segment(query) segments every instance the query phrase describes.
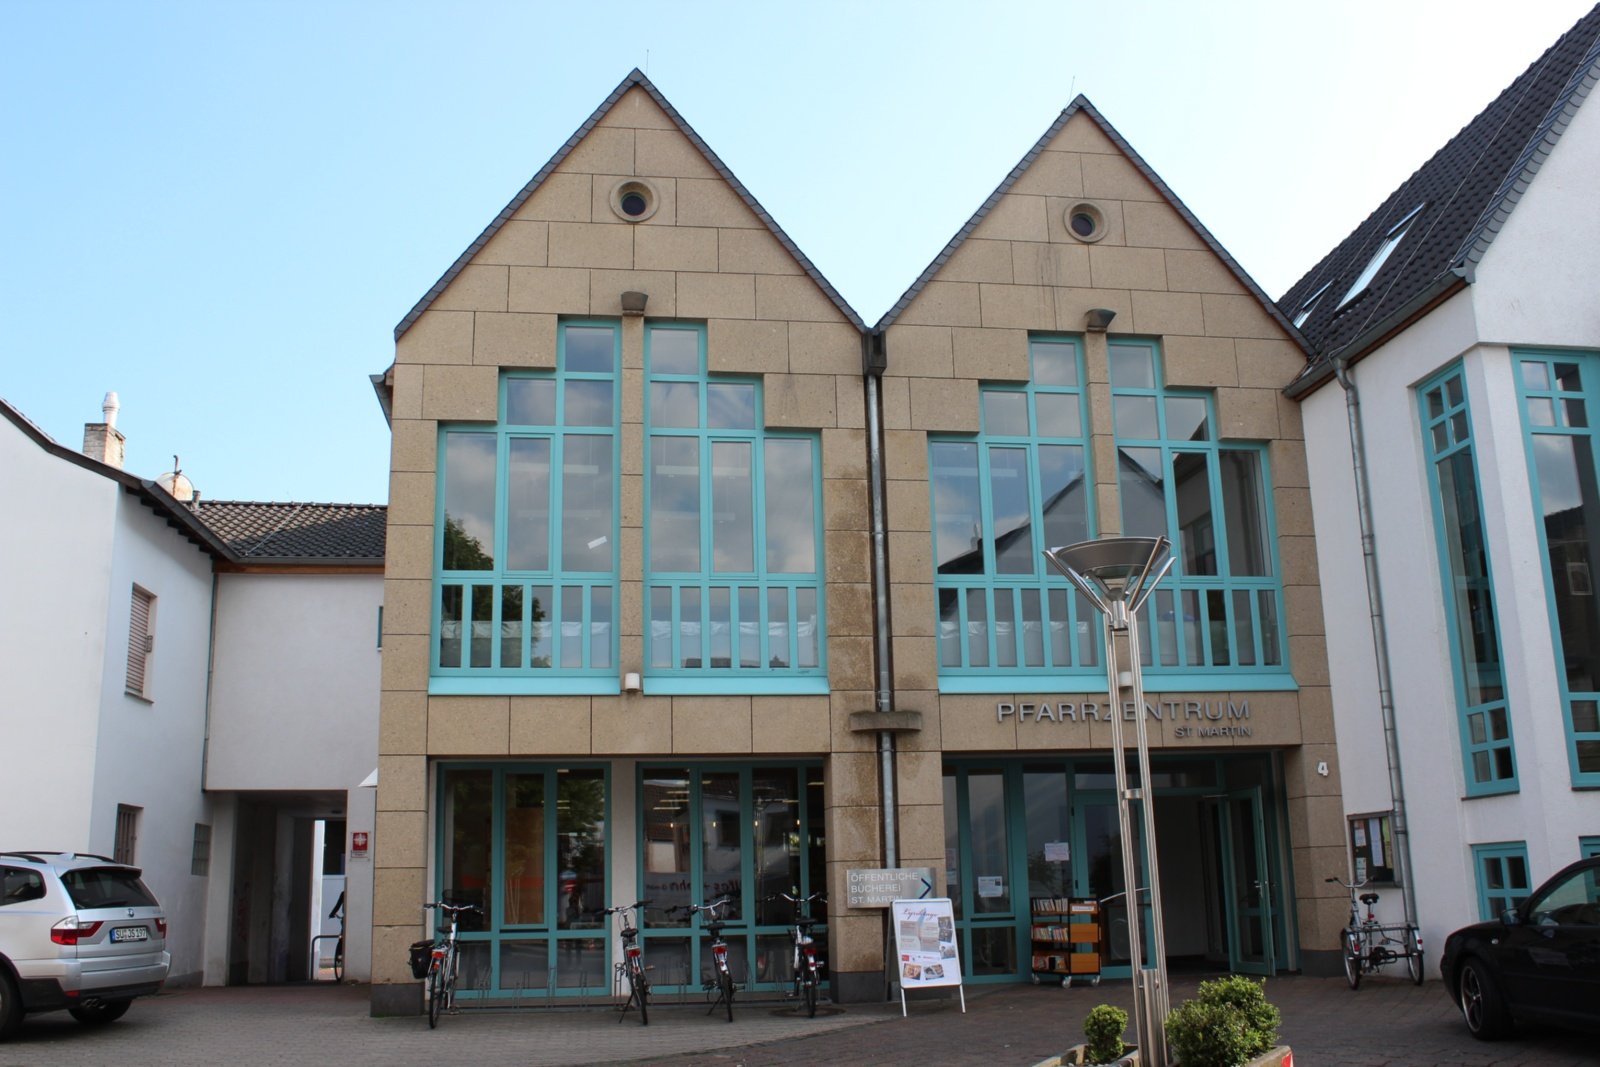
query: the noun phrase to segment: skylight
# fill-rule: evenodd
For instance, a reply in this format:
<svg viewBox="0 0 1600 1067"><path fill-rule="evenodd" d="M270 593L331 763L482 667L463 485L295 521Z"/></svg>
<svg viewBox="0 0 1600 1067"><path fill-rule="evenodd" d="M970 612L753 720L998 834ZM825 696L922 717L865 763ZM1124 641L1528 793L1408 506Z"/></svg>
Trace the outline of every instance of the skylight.
<svg viewBox="0 0 1600 1067"><path fill-rule="evenodd" d="M1420 203L1390 228L1375 254L1341 299L1339 307L1343 307L1365 290L1405 236L1411 224L1424 205Z"/></svg>
<svg viewBox="0 0 1600 1067"><path fill-rule="evenodd" d="M1300 307L1292 321L1295 328L1301 327L1311 314L1320 300L1332 283L1328 282L1319 287Z"/></svg>

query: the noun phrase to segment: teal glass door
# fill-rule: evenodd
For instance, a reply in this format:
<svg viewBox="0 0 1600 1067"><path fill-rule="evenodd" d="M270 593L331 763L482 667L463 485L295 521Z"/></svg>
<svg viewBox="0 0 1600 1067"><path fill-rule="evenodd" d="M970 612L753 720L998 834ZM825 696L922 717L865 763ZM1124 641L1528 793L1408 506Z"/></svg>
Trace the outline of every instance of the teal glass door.
<svg viewBox="0 0 1600 1067"><path fill-rule="evenodd" d="M1262 791L1259 786L1229 792L1216 808L1221 825L1223 887L1226 910L1230 971L1271 976L1274 969L1272 899L1263 817Z"/></svg>
<svg viewBox="0 0 1600 1067"><path fill-rule="evenodd" d="M1019 955L1028 902L1018 885L1015 867L1021 853L1012 847L1016 805L1008 800L1008 774L1000 767L946 767L944 780L947 858L956 861L946 876L959 932L963 938L962 957L967 976L972 979L993 978L1015 979L1020 973Z"/></svg>

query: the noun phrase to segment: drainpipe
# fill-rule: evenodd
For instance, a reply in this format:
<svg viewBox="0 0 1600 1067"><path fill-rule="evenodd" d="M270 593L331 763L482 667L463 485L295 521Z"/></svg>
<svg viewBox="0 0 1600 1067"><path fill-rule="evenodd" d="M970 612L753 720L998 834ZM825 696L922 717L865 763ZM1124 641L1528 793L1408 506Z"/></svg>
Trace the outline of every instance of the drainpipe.
<svg viewBox="0 0 1600 1067"><path fill-rule="evenodd" d="M872 562L874 589L874 634L876 669L875 712L886 713L894 711L894 692L892 672L887 561L887 528L881 418L882 335L868 335L864 339L868 465ZM897 812L895 777L895 736L892 730L879 730L877 736L884 863L887 868L898 867Z"/></svg>
<svg viewBox="0 0 1600 1067"><path fill-rule="evenodd" d="M1399 742L1397 733L1386 625L1379 579L1363 423L1358 390L1350 374L1348 355L1337 355L1330 359L1335 377L1345 394L1359 524L1379 692L1380 709L1384 732L1386 760L1392 799L1392 820L1406 922L1414 924L1417 911Z"/></svg>

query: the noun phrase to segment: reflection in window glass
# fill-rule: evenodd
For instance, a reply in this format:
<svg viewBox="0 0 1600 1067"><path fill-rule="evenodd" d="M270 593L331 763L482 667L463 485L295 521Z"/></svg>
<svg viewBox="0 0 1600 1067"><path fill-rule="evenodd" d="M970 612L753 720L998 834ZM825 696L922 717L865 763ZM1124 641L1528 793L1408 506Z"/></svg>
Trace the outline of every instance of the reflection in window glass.
<svg viewBox="0 0 1600 1067"><path fill-rule="evenodd" d="M1229 573L1238 576L1271 576L1267 521L1260 467L1260 454L1252 451L1224 450L1217 453L1228 541Z"/></svg>
<svg viewBox="0 0 1600 1067"><path fill-rule="evenodd" d="M983 558L979 536L982 529L980 486L978 479L977 458L978 452L976 444L945 442L937 442L930 448L930 470L935 520L935 545L937 570L941 574L969 574L983 572Z"/></svg>
<svg viewBox="0 0 1600 1067"><path fill-rule="evenodd" d="M450 903L475 905L483 909L485 917L491 913L490 875L492 868L490 850L494 839L492 822L493 802L493 771L486 769L448 770L443 773L443 815L445 839L442 843L442 871L443 899ZM483 917L465 912L462 917L463 929L482 929Z"/></svg>
<svg viewBox="0 0 1600 1067"><path fill-rule="evenodd" d="M616 331L610 327L565 326L563 330L563 370L569 372L614 374L617 337Z"/></svg>
<svg viewBox="0 0 1600 1067"><path fill-rule="evenodd" d="M547 922L544 901L546 817L544 805L544 776L539 774L507 774L506 779L505 834L504 918L507 925L541 924Z"/></svg>
<svg viewBox="0 0 1600 1067"><path fill-rule="evenodd" d="M493 570L495 546L496 438L489 434L451 432L445 435L445 502L444 507L443 566L444 570Z"/></svg>
<svg viewBox="0 0 1600 1067"><path fill-rule="evenodd" d="M1153 440L1161 437L1158 423L1156 397L1136 396L1114 396L1113 401L1114 424L1118 439Z"/></svg>
<svg viewBox="0 0 1600 1067"><path fill-rule="evenodd" d="M713 429L735 429L756 430L756 391L753 385L741 384L711 383L706 386L707 400L707 427Z"/></svg>
<svg viewBox="0 0 1600 1067"><path fill-rule="evenodd" d="M548 378L540 379L519 378L506 380L506 421L508 425L527 426L553 426L556 422L556 403L555 380Z"/></svg>
<svg viewBox="0 0 1600 1067"><path fill-rule="evenodd" d="M612 570L613 549L611 539L614 522L613 508L615 467L612 456L613 440L610 436L567 435L563 440L562 541L562 569L569 572L603 572Z"/></svg>
<svg viewBox="0 0 1600 1067"><path fill-rule="evenodd" d="M655 327L650 330L650 369L652 374L698 375L700 371L699 332L690 330Z"/></svg>
<svg viewBox="0 0 1600 1067"><path fill-rule="evenodd" d="M1600 698L1600 607L1594 590L1596 567L1600 565L1600 475L1586 408L1595 401L1593 356L1525 356L1519 359L1521 387L1541 528L1557 668L1566 705L1565 724L1574 785L1600 785L1600 725L1589 712Z"/></svg>
<svg viewBox="0 0 1600 1067"><path fill-rule="evenodd" d="M1217 574L1217 544L1212 521L1211 490L1206 453L1176 453L1173 457L1174 494L1177 506L1177 551L1181 573L1191 576Z"/></svg>
<svg viewBox="0 0 1600 1067"><path fill-rule="evenodd" d="M1128 388L1151 389L1156 387L1153 351L1146 346L1128 345L1109 345L1108 356L1111 385L1115 388Z"/></svg>
<svg viewBox="0 0 1600 1067"><path fill-rule="evenodd" d="M1027 394L1020 392L1011 392L995 390L985 390L982 394L984 432L991 435L1004 436L1025 436L1029 433L1027 399Z"/></svg>
<svg viewBox="0 0 1600 1067"><path fill-rule="evenodd" d="M767 568L770 573L805 574L817 572L814 448L810 440L795 438L769 438L765 443L766 552Z"/></svg>
<svg viewBox="0 0 1600 1067"><path fill-rule="evenodd" d="M1124 532L1128 536L1163 536L1167 534L1165 484L1162 470L1160 449L1121 447L1118 451L1119 484Z"/></svg>
<svg viewBox="0 0 1600 1067"><path fill-rule="evenodd" d="M751 442L742 441L719 441L712 444L712 533L713 569L718 572L748 572L754 569L754 522Z"/></svg>
<svg viewBox="0 0 1600 1067"><path fill-rule="evenodd" d="M689 437L654 437L651 441L650 527L651 569L658 572L697 571L700 566L700 483L697 439Z"/></svg>
<svg viewBox="0 0 1600 1067"><path fill-rule="evenodd" d="M564 397L563 424L567 426L606 427L612 425L616 417L613 396L613 382L606 380L573 379L565 383Z"/></svg>
<svg viewBox="0 0 1600 1067"><path fill-rule="evenodd" d="M507 568L511 570L547 570L550 566L550 440L546 438L512 438L508 444L507 506Z"/></svg>
<svg viewBox="0 0 1600 1067"><path fill-rule="evenodd" d="M997 572L1001 574L1033 574L1036 566L1032 532L1033 511L1026 450L1018 448L991 448L988 454L993 513L993 550Z"/></svg>
<svg viewBox="0 0 1600 1067"><path fill-rule="evenodd" d="M663 382L652 382L650 388L650 419L653 428L672 428L695 427L699 422L698 399L698 386L691 382L667 381Z"/></svg>

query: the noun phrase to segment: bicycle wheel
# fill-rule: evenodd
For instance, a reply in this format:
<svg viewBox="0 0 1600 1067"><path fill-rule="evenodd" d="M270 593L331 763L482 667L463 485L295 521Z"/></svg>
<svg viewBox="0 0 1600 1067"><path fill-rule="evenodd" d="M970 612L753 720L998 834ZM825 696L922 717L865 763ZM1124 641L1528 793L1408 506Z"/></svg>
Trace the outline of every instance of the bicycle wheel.
<svg viewBox="0 0 1600 1067"><path fill-rule="evenodd" d="M333 962L333 970L336 983L342 983L345 971L344 952L344 940L342 936L337 940Z"/></svg>
<svg viewBox="0 0 1600 1067"><path fill-rule="evenodd" d="M1353 931L1345 930L1342 940L1343 959L1345 974L1351 991L1358 990L1361 978L1362 962L1361 942L1359 935Z"/></svg>
<svg viewBox="0 0 1600 1067"><path fill-rule="evenodd" d="M809 973L803 983L804 1000L807 1013L809 1018L814 1018L817 1010L818 992L818 981L815 973Z"/></svg>
<svg viewBox="0 0 1600 1067"><path fill-rule="evenodd" d="M1424 962L1422 954L1420 933L1416 927L1408 925L1405 932L1405 940L1407 952L1407 966L1413 984L1419 986L1423 984L1424 976Z"/></svg>
<svg viewBox="0 0 1600 1067"><path fill-rule="evenodd" d="M719 977L721 994L726 1006L727 1022L732 1023L733 1017L734 983L730 972L724 970Z"/></svg>
<svg viewBox="0 0 1600 1067"><path fill-rule="evenodd" d="M426 988L428 1022L430 1030L436 1027L442 1009L443 997L443 965L436 961L429 971Z"/></svg>
<svg viewBox="0 0 1600 1067"><path fill-rule="evenodd" d="M630 982L634 996L638 1003L641 1021L641 1025L648 1025L648 1014L649 984L643 972L642 966L636 966L631 975Z"/></svg>

